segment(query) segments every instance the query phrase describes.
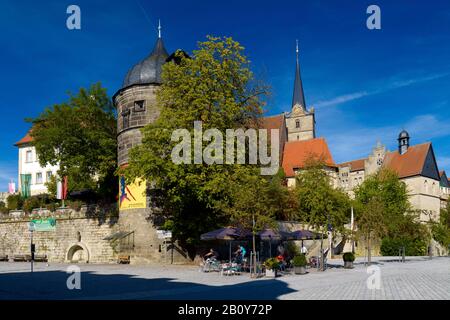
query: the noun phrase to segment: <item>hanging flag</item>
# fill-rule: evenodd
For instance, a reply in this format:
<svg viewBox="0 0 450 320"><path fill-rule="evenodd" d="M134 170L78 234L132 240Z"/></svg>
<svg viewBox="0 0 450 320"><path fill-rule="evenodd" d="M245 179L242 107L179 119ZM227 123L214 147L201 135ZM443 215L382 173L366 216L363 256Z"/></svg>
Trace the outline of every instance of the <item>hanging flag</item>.
<svg viewBox="0 0 450 320"><path fill-rule="evenodd" d="M21 190L21 194L22 198L26 199L26 198L30 197L31 193L30 187L31 185L31 174L20 174Z"/></svg>
<svg viewBox="0 0 450 320"><path fill-rule="evenodd" d="M57 184L57 193L56 198L60 200L65 200L67 197L68 181L67 176L64 176L62 181L58 181Z"/></svg>
<svg viewBox="0 0 450 320"><path fill-rule="evenodd" d="M351 228L352 232L354 228L354 218L353 207L351 207Z"/></svg>
<svg viewBox="0 0 450 320"><path fill-rule="evenodd" d="M11 180L9 184L8 185L8 191L10 194L14 194L15 192L15 183Z"/></svg>

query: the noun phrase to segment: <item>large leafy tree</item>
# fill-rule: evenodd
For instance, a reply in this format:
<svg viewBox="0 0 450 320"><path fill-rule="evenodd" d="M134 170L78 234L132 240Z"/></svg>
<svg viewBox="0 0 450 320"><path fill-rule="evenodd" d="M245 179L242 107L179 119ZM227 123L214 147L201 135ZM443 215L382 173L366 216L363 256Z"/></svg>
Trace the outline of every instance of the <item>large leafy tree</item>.
<svg viewBox="0 0 450 320"><path fill-rule="evenodd" d="M328 226L332 228L332 233L339 233L343 234L347 231L344 226L349 221L350 215L350 200L345 192L339 189L333 187L330 175L326 168L323 160L312 155L305 161L305 166L299 173L296 178L296 187L295 191L297 195L298 205L298 220L311 226L315 229L325 234L329 229Z"/></svg>
<svg viewBox="0 0 450 320"><path fill-rule="evenodd" d="M41 165L54 165L59 164L59 177L68 176L69 191L87 188L92 189L105 198L115 199L117 191L117 182L114 175L117 165L116 117L114 108L104 88L99 83L92 85L89 89L81 88L77 95L70 95L69 100L45 109L37 118L29 119L32 124L31 136ZM55 179L49 188L54 191Z"/></svg>
<svg viewBox="0 0 450 320"><path fill-rule="evenodd" d="M360 186L355 189L355 217L357 226L369 243L384 237L386 239L393 239L396 244L403 245L412 242L424 241L427 231L425 227L418 220L418 213L413 210L409 202L406 184L399 179L397 174L391 170L387 169L382 169L375 174L366 178Z"/></svg>
<svg viewBox="0 0 450 320"><path fill-rule="evenodd" d="M255 174L255 165L199 164L175 164L170 155L179 141L172 141L171 136L175 129L185 129L190 133L190 137L194 137L194 121L202 121L203 130L213 128L226 136L226 129L241 128L255 128L259 125L257 119L261 115L264 96L267 92L267 87L257 84L249 67L249 62L243 54L243 47L237 42L229 38L208 37L207 41L198 43L199 48L189 57L178 51L173 62L167 63L163 66L162 75L163 83L157 92L157 106L160 111L160 117L153 123L146 126L142 131L143 135L142 144L133 148L130 152L129 166L121 171L130 183L140 177L151 183L151 197L154 207L158 207L155 217L166 221L165 227L172 229L173 236L185 244L195 244L201 234L229 222L231 215L222 208L231 201L234 193L232 188L238 188L234 182L237 170L245 176ZM189 155L194 160L194 148L190 148ZM204 148L210 142L203 141ZM225 138L221 146L225 149Z"/></svg>

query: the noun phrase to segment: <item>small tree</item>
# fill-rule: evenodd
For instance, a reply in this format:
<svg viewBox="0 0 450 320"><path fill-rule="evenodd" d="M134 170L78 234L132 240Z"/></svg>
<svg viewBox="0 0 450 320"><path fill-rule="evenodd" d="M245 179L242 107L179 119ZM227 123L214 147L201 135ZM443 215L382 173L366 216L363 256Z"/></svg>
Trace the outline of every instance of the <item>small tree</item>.
<svg viewBox="0 0 450 320"><path fill-rule="evenodd" d="M275 215L276 207L269 205L271 194L270 182L266 179L257 174L257 169L255 172L249 174L245 172L237 173L239 175L230 183L231 193L230 203L225 206L224 210L230 217L231 222L240 227L246 230L251 230L253 238L252 245L252 252L256 253L256 234L266 228L276 228ZM253 255L254 271L256 275L256 255Z"/></svg>
<svg viewBox="0 0 450 320"><path fill-rule="evenodd" d="M382 169L375 174L366 178L364 182L355 189L355 217L357 228L365 231L357 233L367 238L369 247L375 238L385 237L392 240L387 242L400 244L406 247L408 243L425 241L427 234L426 228L418 220L417 213L412 209L408 199L408 194L406 184L399 179L397 174L393 171L388 169ZM376 221L377 217L381 218Z"/></svg>
<svg viewBox="0 0 450 320"><path fill-rule="evenodd" d="M297 195L298 205L298 215L299 220L306 223L322 233L321 246L321 250L323 250L323 233L327 232L332 225L332 233L342 233L346 232L344 224L348 222L350 213L350 201L346 193L339 189L333 188L330 176L326 170L326 166L323 160L313 155L306 160L304 169L297 175L296 187L295 191Z"/></svg>
<svg viewBox="0 0 450 320"><path fill-rule="evenodd" d="M378 239L385 235L387 231L387 226L385 214L385 210L384 205L378 197L372 197L367 203L361 206L358 211L359 213L356 220L358 227L358 233L364 237L367 242L368 262L370 266L371 263L371 240Z"/></svg>

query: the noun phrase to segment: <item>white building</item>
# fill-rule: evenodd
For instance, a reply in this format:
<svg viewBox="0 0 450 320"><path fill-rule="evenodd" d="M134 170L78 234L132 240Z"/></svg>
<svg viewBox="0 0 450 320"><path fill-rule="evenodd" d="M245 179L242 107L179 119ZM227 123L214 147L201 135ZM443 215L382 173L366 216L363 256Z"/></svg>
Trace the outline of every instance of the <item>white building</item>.
<svg viewBox="0 0 450 320"><path fill-rule="evenodd" d="M28 132L22 139L15 144L18 148L18 190L20 193L24 193L28 180L30 195L37 195L49 192L44 184L49 181L52 176L57 174L58 166L52 166L48 165L42 168L39 163L35 148L35 147L31 145L33 139Z"/></svg>

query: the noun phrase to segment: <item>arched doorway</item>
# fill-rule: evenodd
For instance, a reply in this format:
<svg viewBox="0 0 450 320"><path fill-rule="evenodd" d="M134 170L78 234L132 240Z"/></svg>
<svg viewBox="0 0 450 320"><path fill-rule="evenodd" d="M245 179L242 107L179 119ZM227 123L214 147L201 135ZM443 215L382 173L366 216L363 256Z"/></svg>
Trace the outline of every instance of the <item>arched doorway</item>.
<svg viewBox="0 0 450 320"><path fill-rule="evenodd" d="M89 261L89 252L87 248L84 244L80 243L77 243L70 246L66 256L67 257L67 261L71 263L88 263Z"/></svg>

